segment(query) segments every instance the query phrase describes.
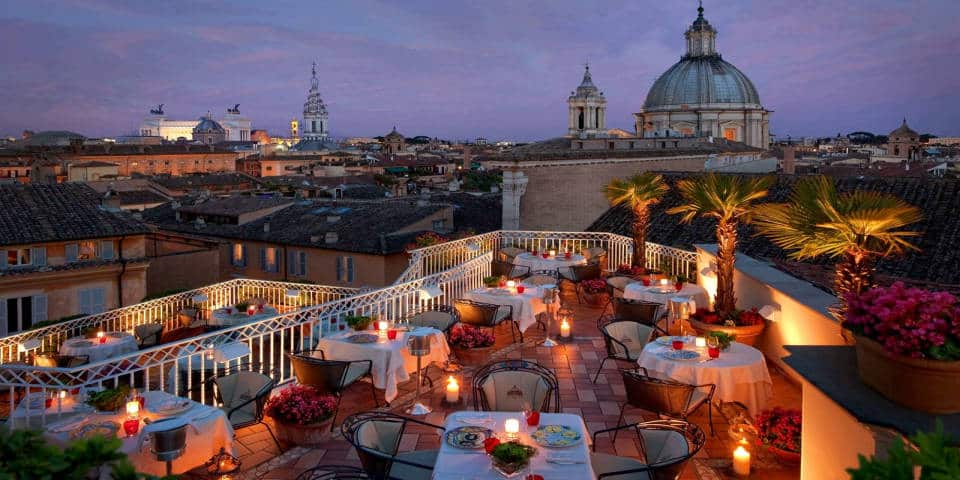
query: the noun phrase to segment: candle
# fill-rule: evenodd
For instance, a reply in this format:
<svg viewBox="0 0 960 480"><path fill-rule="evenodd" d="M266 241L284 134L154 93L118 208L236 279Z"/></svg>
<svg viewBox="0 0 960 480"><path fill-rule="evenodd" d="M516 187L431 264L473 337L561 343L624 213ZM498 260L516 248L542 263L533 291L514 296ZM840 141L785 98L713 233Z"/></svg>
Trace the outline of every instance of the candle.
<svg viewBox="0 0 960 480"><path fill-rule="evenodd" d="M96 333L96 337L99 339L104 337L104 333L103 331L99 331Z"/></svg>
<svg viewBox="0 0 960 480"><path fill-rule="evenodd" d="M661 286L668 286L669 284L669 280L665 278L659 280L659 282Z"/></svg>
<svg viewBox="0 0 960 480"><path fill-rule="evenodd" d="M699 348L703 348L706 347L706 339L703 337L696 337L695 346Z"/></svg>
<svg viewBox="0 0 960 480"><path fill-rule="evenodd" d="M733 471L735 475L743 477L748 476L750 472L750 454L741 444L733 451Z"/></svg>
<svg viewBox="0 0 960 480"><path fill-rule="evenodd" d="M388 338L388 321L378 321L377 323L378 331L378 335L381 339Z"/></svg>
<svg viewBox="0 0 960 480"><path fill-rule="evenodd" d="M517 438L519 431L519 420L513 418L505 420L504 427L506 433L509 438L513 439Z"/></svg>
<svg viewBox="0 0 960 480"><path fill-rule="evenodd" d="M457 403L459 400L459 386L456 380L453 376L449 376L446 388L446 399L447 403Z"/></svg>
<svg viewBox="0 0 960 480"><path fill-rule="evenodd" d="M60 390L59 393L59 398L61 399L65 399L67 396L67 391L65 390Z"/></svg>
<svg viewBox="0 0 960 480"><path fill-rule="evenodd" d="M556 250L550 250L549 253L550 257L555 257L556 255Z"/></svg>
<svg viewBox="0 0 960 480"><path fill-rule="evenodd" d="M569 338L570 336L570 326L569 322L565 319L561 322L560 330L560 334L562 338Z"/></svg>
<svg viewBox="0 0 960 480"><path fill-rule="evenodd" d="M138 400L131 400L126 403L126 411L129 417L133 418L137 418L139 414L139 405L140 405Z"/></svg>
<svg viewBox="0 0 960 480"><path fill-rule="evenodd" d="M513 289L516 287L516 283L514 280L510 280L506 282L506 284L507 288L512 289Z"/></svg>

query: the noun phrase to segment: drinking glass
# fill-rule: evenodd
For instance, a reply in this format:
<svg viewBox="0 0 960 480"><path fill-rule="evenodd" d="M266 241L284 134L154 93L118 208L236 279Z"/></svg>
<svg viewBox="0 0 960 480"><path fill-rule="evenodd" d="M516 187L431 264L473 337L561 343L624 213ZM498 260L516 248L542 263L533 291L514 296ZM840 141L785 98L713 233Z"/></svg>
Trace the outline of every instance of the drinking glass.
<svg viewBox="0 0 960 480"><path fill-rule="evenodd" d="M714 336L709 336L706 340L707 345L708 349L708 354L710 358L718 358L720 354L720 343L718 338Z"/></svg>
<svg viewBox="0 0 960 480"><path fill-rule="evenodd" d="M672 341L672 348L675 350L682 350L684 346L684 341L678 337Z"/></svg>
<svg viewBox="0 0 960 480"><path fill-rule="evenodd" d="M518 294L523 294L525 290L525 286L521 284L520 284L516 286L516 290Z"/></svg>

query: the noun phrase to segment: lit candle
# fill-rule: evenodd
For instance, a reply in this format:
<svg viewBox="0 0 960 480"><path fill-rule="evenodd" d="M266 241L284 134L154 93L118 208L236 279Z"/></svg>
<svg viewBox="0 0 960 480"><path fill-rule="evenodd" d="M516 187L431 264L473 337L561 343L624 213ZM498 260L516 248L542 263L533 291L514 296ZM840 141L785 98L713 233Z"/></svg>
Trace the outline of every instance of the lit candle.
<svg viewBox="0 0 960 480"><path fill-rule="evenodd" d="M449 376L446 388L446 401L451 404L459 402L459 386L456 380L453 376Z"/></svg>
<svg viewBox="0 0 960 480"><path fill-rule="evenodd" d="M214 358L214 352L213 345L209 344L205 346L206 350L205 351L205 356L207 360L213 360Z"/></svg>
<svg viewBox="0 0 960 480"><path fill-rule="evenodd" d="M389 325L387 321L377 321L378 332L378 336L382 339L387 338Z"/></svg>
<svg viewBox="0 0 960 480"><path fill-rule="evenodd" d="M661 286L668 286L669 284L669 280L665 278L661 278L659 282Z"/></svg>
<svg viewBox="0 0 960 480"><path fill-rule="evenodd" d="M135 400L131 400L126 403L126 411L129 417L133 418L137 418L139 414L139 401Z"/></svg>
<svg viewBox="0 0 960 480"><path fill-rule="evenodd" d="M696 337L695 343L695 347L702 348L706 347L706 341L705 337Z"/></svg>
<svg viewBox="0 0 960 480"><path fill-rule="evenodd" d="M550 257L555 257L556 255L556 250L550 250L549 253Z"/></svg>
<svg viewBox="0 0 960 480"><path fill-rule="evenodd" d="M562 338L569 338L571 332L570 331L570 326L569 322L565 319L561 322L560 330L560 334Z"/></svg>
<svg viewBox="0 0 960 480"><path fill-rule="evenodd" d="M518 436L519 430L519 420L512 418L505 420L504 428L508 438L514 439Z"/></svg>
<svg viewBox="0 0 960 480"><path fill-rule="evenodd" d="M97 338L103 338L104 336L104 332L102 331L98 331L96 334Z"/></svg>
<svg viewBox="0 0 960 480"><path fill-rule="evenodd" d="M516 283L514 280L510 280L506 282L506 284L507 288L513 290L511 289L515 289L516 285Z"/></svg>
<svg viewBox="0 0 960 480"><path fill-rule="evenodd" d="M65 399L67 396L67 391L65 390L60 390L59 393L59 398L61 399Z"/></svg>
<svg viewBox="0 0 960 480"><path fill-rule="evenodd" d="M741 444L733 451L733 471L736 476L747 477L750 473L750 454Z"/></svg>

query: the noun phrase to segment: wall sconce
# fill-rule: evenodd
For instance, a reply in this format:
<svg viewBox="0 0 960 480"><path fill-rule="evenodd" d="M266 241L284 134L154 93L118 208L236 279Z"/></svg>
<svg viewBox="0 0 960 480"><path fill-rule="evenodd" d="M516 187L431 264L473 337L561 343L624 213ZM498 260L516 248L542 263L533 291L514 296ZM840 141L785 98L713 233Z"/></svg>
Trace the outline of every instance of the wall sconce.
<svg viewBox="0 0 960 480"><path fill-rule="evenodd" d="M759 309L758 312L763 318L769 321L774 322L778 321L781 311L780 305L765 305Z"/></svg>

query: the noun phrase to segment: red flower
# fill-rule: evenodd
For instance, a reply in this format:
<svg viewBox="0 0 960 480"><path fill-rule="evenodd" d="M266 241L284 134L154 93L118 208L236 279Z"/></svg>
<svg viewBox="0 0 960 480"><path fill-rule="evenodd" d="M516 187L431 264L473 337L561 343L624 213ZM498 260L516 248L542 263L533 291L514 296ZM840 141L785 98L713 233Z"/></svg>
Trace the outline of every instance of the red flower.
<svg viewBox="0 0 960 480"><path fill-rule="evenodd" d="M757 419L757 426L759 438L763 444L772 446L779 449L795 453L799 453L801 449L801 438L802 416L799 410L776 407L774 409L761 412Z"/></svg>
<svg viewBox="0 0 960 480"><path fill-rule="evenodd" d="M487 347L492 346L495 342L495 337L493 333L478 328L468 327L463 325L459 325L450 331L450 343L454 346L466 349Z"/></svg>
<svg viewBox="0 0 960 480"><path fill-rule="evenodd" d="M283 390L277 395L268 399L265 408L265 414L284 423L307 425L321 422L331 417L336 406L336 398L330 395L323 395L310 386L295 385Z"/></svg>

